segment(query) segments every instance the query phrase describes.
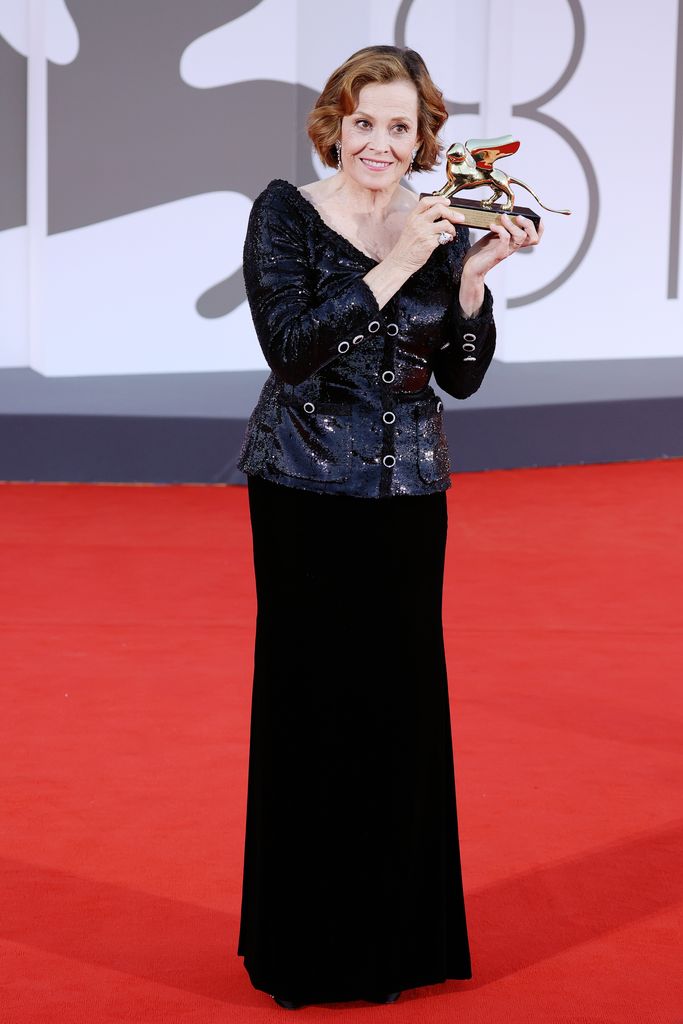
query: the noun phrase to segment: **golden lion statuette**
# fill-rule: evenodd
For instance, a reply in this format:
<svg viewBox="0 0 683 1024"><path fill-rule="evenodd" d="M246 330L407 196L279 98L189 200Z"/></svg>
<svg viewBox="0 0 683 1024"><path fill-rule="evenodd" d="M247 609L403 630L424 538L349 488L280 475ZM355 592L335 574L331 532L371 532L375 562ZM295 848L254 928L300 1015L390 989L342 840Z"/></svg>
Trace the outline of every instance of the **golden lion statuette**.
<svg viewBox="0 0 683 1024"><path fill-rule="evenodd" d="M450 199L450 204L466 215L464 224L469 227L487 229L494 223L498 223L503 212L512 217L520 215L531 219L537 229L541 216L529 208L514 205L514 194L510 186L512 182L521 186L533 195L544 210L570 216L571 210L558 210L545 206L530 186L519 179L507 175L493 166L495 160L516 153L521 143L510 135L486 139L469 139L465 144L458 142L453 143L446 152L448 181L440 190L430 193L421 193L420 198L426 195L441 195ZM488 198L480 201L454 198L457 192L487 186L493 191ZM495 202L504 194L508 198L502 203Z"/></svg>

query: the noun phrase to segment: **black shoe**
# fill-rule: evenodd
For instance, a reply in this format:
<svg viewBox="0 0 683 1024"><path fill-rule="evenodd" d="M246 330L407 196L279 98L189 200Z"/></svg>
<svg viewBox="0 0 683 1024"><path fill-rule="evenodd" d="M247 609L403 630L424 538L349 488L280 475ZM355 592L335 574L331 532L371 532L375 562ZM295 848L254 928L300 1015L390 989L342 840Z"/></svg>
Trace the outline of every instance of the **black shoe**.
<svg viewBox="0 0 683 1024"><path fill-rule="evenodd" d="M284 1008L292 1010L299 1008L305 1004L302 1003L297 1003L289 1000L283 999L273 994L272 997L278 1005Z"/></svg>
<svg viewBox="0 0 683 1024"><path fill-rule="evenodd" d="M396 1002L400 996L402 992L395 992L387 995L382 995L368 996L367 1001L384 1004L388 1004Z"/></svg>

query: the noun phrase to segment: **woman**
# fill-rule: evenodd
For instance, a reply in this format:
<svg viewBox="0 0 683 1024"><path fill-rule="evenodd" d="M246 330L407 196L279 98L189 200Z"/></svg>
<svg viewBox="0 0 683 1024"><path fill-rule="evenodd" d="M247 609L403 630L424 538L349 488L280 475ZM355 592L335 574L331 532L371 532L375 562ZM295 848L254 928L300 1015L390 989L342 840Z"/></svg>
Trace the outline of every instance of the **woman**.
<svg viewBox="0 0 683 1024"><path fill-rule="evenodd" d="M528 220L506 218L471 248L461 215L439 196L418 197L400 181L410 171L432 169L442 148L436 136L449 115L418 53L389 45L360 49L332 74L309 116L308 133L321 159L338 173L300 188L276 178L255 198L244 248L244 279L256 332L271 371L251 416L238 466L247 474L258 607L256 627L241 921L238 949L253 984L285 1007L358 999L393 1003L404 989L472 977L460 866L451 729L441 613L450 464L440 401L428 382L432 374L442 390L464 400L479 387L495 350L492 298L483 278L502 258L542 237Z"/></svg>

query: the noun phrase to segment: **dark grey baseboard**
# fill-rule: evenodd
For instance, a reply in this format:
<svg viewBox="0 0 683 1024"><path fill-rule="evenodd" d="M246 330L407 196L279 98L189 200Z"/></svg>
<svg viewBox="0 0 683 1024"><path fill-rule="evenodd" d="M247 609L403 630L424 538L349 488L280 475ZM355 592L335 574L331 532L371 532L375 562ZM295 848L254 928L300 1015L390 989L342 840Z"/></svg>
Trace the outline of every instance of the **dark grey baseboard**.
<svg viewBox="0 0 683 1024"><path fill-rule="evenodd" d="M245 484L245 476L236 467L247 420L214 417L6 413L0 416L0 481L199 483ZM565 465L683 457L683 397L526 406L446 409L444 413L454 473L506 468Z"/></svg>
<svg viewBox="0 0 683 1024"><path fill-rule="evenodd" d="M472 409L447 414L447 430L454 471L476 471L488 469L581 464L683 457L683 398L652 399Z"/></svg>

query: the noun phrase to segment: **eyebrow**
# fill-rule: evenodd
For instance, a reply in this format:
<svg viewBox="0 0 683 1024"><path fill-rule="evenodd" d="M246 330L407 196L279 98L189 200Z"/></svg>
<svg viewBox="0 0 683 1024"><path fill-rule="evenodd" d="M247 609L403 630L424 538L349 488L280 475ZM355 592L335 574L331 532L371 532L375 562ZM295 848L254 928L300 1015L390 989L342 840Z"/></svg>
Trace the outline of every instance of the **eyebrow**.
<svg viewBox="0 0 683 1024"><path fill-rule="evenodd" d="M407 122L412 123L411 118L405 115L401 114L399 115L395 115L389 120L402 120ZM372 116L360 110L357 110L354 116L362 116L371 118Z"/></svg>

